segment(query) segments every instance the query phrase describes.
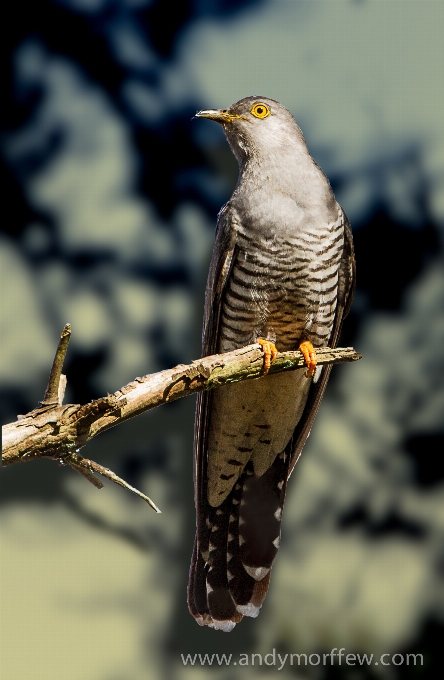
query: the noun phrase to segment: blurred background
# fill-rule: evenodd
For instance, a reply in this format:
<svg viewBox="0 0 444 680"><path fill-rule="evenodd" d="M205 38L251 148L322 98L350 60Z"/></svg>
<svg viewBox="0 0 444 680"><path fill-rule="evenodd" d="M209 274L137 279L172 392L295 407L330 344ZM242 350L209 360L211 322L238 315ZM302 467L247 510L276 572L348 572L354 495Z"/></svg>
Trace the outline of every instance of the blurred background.
<svg viewBox="0 0 444 680"><path fill-rule="evenodd" d="M156 515L144 502L108 482L100 493L72 471L47 460L9 467L1 472L2 580L2 679L120 680L217 678L284 677L312 678L439 677L444 629L444 277L442 263L444 222L443 26L444 3L437 1L185 0L175 5L161 0L18 0L8 4L3 49L1 180L3 212L1 242L1 412L3 424L34 408L43 397L58 336L67 321L73 332L65 369L69 381L65 402L82 403L115 390L138 376L199 358L204 289L218 210L232 193L238 170L219 125L190 119L200 108L224 108L246 95L261 94L278 100L290 109L303 130L311 152L328 177L353 226L358 270L358 291L340 345L354 345L365 357L357 364L336 367L312 434L289 484L281 547L268 595L258 620L246 619L230 634L199 628L187 612L186 586L194 532L192 465L194 397L159 408L98 437L81 452L107 466L152 497L164 514ZM181 653L325 653L335 647L354 653L423 654L423 665L286 667L182 666Z"/></svg>

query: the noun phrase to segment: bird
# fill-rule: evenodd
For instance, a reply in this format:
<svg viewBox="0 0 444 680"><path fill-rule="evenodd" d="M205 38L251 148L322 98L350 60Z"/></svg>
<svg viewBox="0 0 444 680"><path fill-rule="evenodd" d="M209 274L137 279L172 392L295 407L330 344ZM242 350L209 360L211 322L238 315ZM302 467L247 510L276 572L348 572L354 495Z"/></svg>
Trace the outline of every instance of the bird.
<svg viewBox="0 0 444 680"><path fill-rule="evenodd" d="M326 387L331 367L316 365L316 347L327 346L334 348L352 301L355 283L355 261L351 228L346 214L336 200L328 179L311 156L301 130L290 111L273 99L256 95L241 99L226 109L201 109L195 116L220 123L240 168L234 193L218 214L214 247L206 286L202 343L202 356L219 354L259 342L264 350L264 375L277 352L301 348L308 368L236 383L198 394L194 435L194 477L196 516L196 533L188 583L188 607L198 624L229 633L244 616L256 617L267 593L272 566L280 545L280 530L287 482L309 434Z"/></svg>

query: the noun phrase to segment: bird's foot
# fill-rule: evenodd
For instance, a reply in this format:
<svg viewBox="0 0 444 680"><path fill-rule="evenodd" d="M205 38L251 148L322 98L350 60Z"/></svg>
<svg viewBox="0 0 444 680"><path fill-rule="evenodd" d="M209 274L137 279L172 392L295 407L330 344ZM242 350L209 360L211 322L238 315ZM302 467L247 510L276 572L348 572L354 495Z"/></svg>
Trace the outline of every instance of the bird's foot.
<svg viewBox="0 0 444 680"><path fill-rule="evenodd" d="M262 347L264 355L263 374L266 375L269 371L272 362L275 358L278 353L276 346L271 342L260 337L257 341Z"/></svg>
<svg viewBox="0 0 444 680"><path fill-rule="evenodd" d="M311 377L314 373L317 363L316 353L314 347L310 341L304 341L299 345L299 349L302 353L304 357L307 366L307 370L306 377Z"/></svg>

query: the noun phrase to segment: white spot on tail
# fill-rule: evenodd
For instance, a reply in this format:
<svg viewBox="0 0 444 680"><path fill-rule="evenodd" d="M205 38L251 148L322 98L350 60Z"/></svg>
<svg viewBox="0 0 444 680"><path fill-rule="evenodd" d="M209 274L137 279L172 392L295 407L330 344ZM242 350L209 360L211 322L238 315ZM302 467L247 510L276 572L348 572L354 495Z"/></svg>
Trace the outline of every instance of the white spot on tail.
<svg viewBox="0 0 444 680"><path fill-rule="evenodd" d="M241 517L239 517L239 526L240 526L245 523L245 520Z"/></svg>
<svg viewBox="0 0 444 680"><path fill-rule="evenodd" d="M234 576L228 569L227 572L227 577L228 581L231 581L234 577Z"/></svg>
<svg viewBox="0 0 444 680"><path fill-rule="evenodd" d="M234 534L233 536L230 532L228 535L228 541L232 541L234 538Z"/></svg>
<svg viewBox="0 0 444 680"><path fill-rule="evenodd" d="M278 521L280 521L282 516L282 507L279 507L274 514L275 519Z"/></svg>
<svg viewBox="0 0 444 680"><path fill-rule="evenodd" d="M209 624L207 626L216 630L221 630L225 632L229 632L235 627L236 623L232 621L219 621L213 620L213 623Z"/></svg>
<svg viewBox="0 0 444 680"><path fill-rule="evenodd" d="M246 604L248 605L238 605L236 606L236 610L243 615L255 618L259 615L260 607L256 607L251 603Z"/></svg>
<svg viewBox="0 0 444 680"><path fill-rule="evenodd" d="M282 481L280 481L277 485L278 489L281 490L282 490L284 482Z"/></svg>
<svg viewBox="0 0 444 680"><path fill-rule="evenodd" d="M239 538L239 544L240 546L244 544L246 542L244 538L240 535Z"/></svg>
<svg viewBox="0 0 444 680"><path fill-rule="evenodd" d="M280 545L280 536L279 536L272 542L276 549L279 549Z"/></svg>
<svg viewBox="0 0 444 680"><path fill-rule="evenodd" d="M243 564L243 566L246 572L253 578L257 581L261 580L267 575L270 570L270 568L262 567L253 567Z"/></svg>

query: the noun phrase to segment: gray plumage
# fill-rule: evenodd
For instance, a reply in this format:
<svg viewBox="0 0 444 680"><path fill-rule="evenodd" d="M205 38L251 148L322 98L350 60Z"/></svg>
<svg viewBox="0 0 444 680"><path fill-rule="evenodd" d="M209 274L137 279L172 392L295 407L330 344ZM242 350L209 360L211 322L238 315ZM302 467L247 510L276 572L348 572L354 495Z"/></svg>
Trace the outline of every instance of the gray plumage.
<svg viewBox="0 0 444 680"><path fill-rule="evenodd" d="M196 115L221 122L240 169L239 179L230 201L220 210L206 294L203 336L203 356L228 351L265 339L275 343L280 351L291 350L307 339L315 346L335 346L352 298L354 283L354 259L351 233L346 216L335 199L327 178L311 157L301 131L290 112L277 102L263 97L247 97L223 111L202 111ZM189 609L200 624L228 631L245 615L256 616L267 591L271 567L279 546L281 520L286 483L308 435L327 382L330 369L317 367L314 376L308 378L302 370L231 385L199 396L195 424L195 492L197 527L188 594Z"/></svg>

